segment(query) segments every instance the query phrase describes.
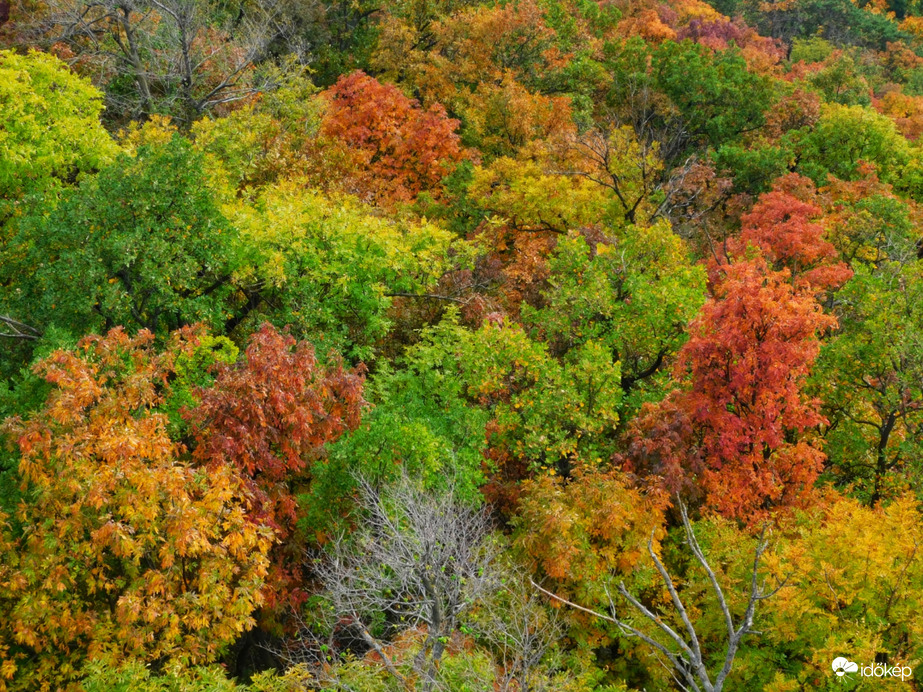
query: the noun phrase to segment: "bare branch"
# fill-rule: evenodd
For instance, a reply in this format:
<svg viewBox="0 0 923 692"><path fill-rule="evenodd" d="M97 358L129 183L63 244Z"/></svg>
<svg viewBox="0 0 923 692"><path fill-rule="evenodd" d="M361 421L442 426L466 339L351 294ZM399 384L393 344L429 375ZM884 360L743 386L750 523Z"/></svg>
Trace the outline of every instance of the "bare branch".
<svg viewBox="0 0 923 692"><path fill-rule="evenodd" d="M391 675L406 687L408 681L399 669L409 661L395 661L387 656L387 641L405 632L417 631L424 638L409 663L417 689L429 691L437 689L439 664L449 637L457 630L460 616L477 600L498 587L494 574L495 549L486 539L492 527L488 513L459 503L452 487L438 493L427 492L405 476L398 483L380 490L360 478L361 515L354 535L334 540L315 569L330 605L331 629L346 619L368 648L377 652ZM368 623L384 621L384 626L373 636Z"/></svg>
<svg viewBox="0 0 923 692"><path fill-rule="evenodd" d="M0 315L0 324L4 328L0 328L0 338L7 338L23 340L38 340L42 335L42 331L38 329L6 315Z"/></svg>
<svg viewBox="0 0 923 692"><path fill-rule="evenodd" d="M750 587L745 611L737 626L719 582L696 538L685 506L680 501L679 505L686 537L685 543L705 572L725 619L727 639L723 666L713 679L708 671L696 631L671 576L653 549L653 534L648 543L648 552L670 595L673 606L686 631L689 640L683 638L660 617L631 594L622 582L618 591L631 607L676 645L677 650L673 651L664 644L618 618L616 607L607 589L606 593L612 614L607 615L565 599L543 588L533 581L532 585L542 593L566 605L618 626L625 635L639 638L649 646L660 664L669 663L670 672L679 685L686 690L710 692L721 692L731 671L736 654L745 636L759 633L752 629L757 602L771 597L788 582L788 576L774 589L768 592L759 585L758 573L761 559L768 547L765 526L758 539L750 575Z"/></svg>

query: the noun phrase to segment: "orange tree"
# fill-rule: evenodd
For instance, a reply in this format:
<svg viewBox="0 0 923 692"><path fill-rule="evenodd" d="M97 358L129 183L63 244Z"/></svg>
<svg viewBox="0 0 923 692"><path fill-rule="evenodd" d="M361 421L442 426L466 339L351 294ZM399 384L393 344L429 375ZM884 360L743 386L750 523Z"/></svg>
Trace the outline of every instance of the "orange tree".
<svg viewBox="0 0 923 692"><path fill-rule="evenodd" d="M0 647L0 678L12 676L11 689L62 689L74 680L86 660L117 661L132 659L159 664L198 664L214 660L222 649L253 623L252 611L261 603L261 590L267 571L271 529L249 519L247 489L233 465L217 465L207 470L190 466L182 460L183 448L168 438L168 416L158 410L168 396L176 356L196 349L197 335L192 329L176 333L164 353L156 353L149 331L130 338L120 327L103 336L86 337L75 350L58 350L37 364L34 370L52 385L45 406L25 420L10 418L4 428L19 451L24 497L13 518L17 536L0 556L0 639L12 640L7 652Z"/></svg>
<svg viewBox="0 0 923 692"><path fill-rule="evenodd" d="M420 191L435 188L441 179L458 163L470 157L462 147L456 129L459 122L448 117L443 106L435 104L424 110L417 102L404 96L396 86L380 83L360 70L342 78L324 94L329 106L321 125L321 133L349 148L354 158L356 192L386 207L399 202L412 201Z"/></svg>

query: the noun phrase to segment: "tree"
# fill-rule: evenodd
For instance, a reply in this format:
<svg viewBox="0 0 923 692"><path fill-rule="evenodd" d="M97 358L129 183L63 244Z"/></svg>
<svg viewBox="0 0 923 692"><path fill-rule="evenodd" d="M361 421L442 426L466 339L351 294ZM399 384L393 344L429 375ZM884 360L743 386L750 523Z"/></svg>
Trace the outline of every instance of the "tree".
<svg viewBox="0 0 923 692"><path fill-rule="evenodd" d="M15 516L20 536L0 558L0 572L7 571L2 588L9 607L2 626L15 642L7 656L15 672L13 690L66 685L73 681L85 660L194 664L213 662L222 649L253 624L252 612L261 602L272 531L248 517L248 494L234 466L217 465L207 472L184 463L181 447L167 437L167 416L158 410L168 395L173 358L195 346L196 334L190 330L175 334L167 351L156 353L150 331L131 337L119 328L102 337L86 337L74 351L57 350L35 368L53 387L44 408L25 420L9 419L4 426L21 453L19 471L26 490Z"/></svg>
<svg viewBox="0 0 923 692"><path fill-rule="evenodd" d="M714 147L763 126L772 97L767 78L748 72L746 63L738 50L730 49L714 53L705 47L687 40L679 43L667 41L654 51L652 68L656 86L668 96L681 115L687 135L692 138L704 138L707 143Z"/></svg>
<svg viewBox="0 0 923 692"><path fill-rule="evenodd" d="M857 66L851 57L841 51L834 51L825 59L823 68L808 78L809 83L822 93L826 102L844 105L861 105L868 106L872 102L869 96L870 88L868 82L858 74Z"/></svg>
<svg viewBox="0 0 923 692"><path fill-rule="evenodd" d="M23 197L34 193L51 195L56 185L75 181L82 173L92 173L111 161L117 151L116 145L100 124L99 117L103 109L102 94L87 81L75 75L59 60L50 55L34 52L23 55L0 50L0 128L4 133L3 145L0 149L0 239L6 241L9 231L3 228L11 216L19 216L25 212Z"/></svg>
<svg viewBox="0 0 923 692"><path fill-rule="evenodd" d="M228 466L237 468L248 492L250 521L271 527L280 546L273 551L273 569L265 590L266 606L272 613L299 599L303 574L289 565L298 565L299 546L303 546L295 529L299 516L295 495L309 482L311 463L324 455L326 445L357 425L365 403L362 397L362 371L347 371L335 356L327 366L319 363L311 346L280 333L267 323L250 338L244 362L218 365L214 384L199 392L199 404L185 413L195 442L191 458L208 470Z"/></svg>
<svg viewBox="0 0 923 692"><path fill-rule="evenodd" d="M818 185L825 184L829 175L849 181L862 177L861 161L873 164L884 182L895 183L900 180L904 167L911 158L909 143L897 130L892 120L869 109L858 106L845 106L829 104L822 109L820 120L809 130L793 134L794 149L798 164L797 170L810 178Z"/></svg>
<svg viewBox="0 0 923 692"><path fill-rule="evenodd" d="M628 125L616 127L609 123L608 127L597 126L573 138L571 146L578 161L576 170L571 172L607 189L608 194L614 196L613 205L623 217L626 224L645 224L659 211L654 202L664 180L663 170L664 166L659 156L659 142L649 142L638 139L632 127Z"/></svg>
<svg viewBox="0 0 923 692"><path fill-rule="evenodd" d="M728 14L737 14L738 8L743 10L748 20L756 26L762 35L780 39L790 44L794 38L806 38L819 36L837 45L857 46L878 50L884 49L888 43L898 41L905 36L893 18L884 13L870 11L870 5L861 6L844 0L810 0L789 4L784 3L760 4L751 0L745 1L728 8Z"/></svg>
<svg viewBox="0 0 923 692"><path fill-rule="evenodd" d="M321 133L345 145L355 157L357 193L385 206L413 200L420 191L434 189L441 179L451 172L452 167L468 157L455 131L459 122L448 118L442 105L435 104L424 110L418 103L406 97L394 85L384 85L360 71L342 78L324 94L329 105L321 127Z"/></svg>
<svg viewBox="0 0 923 692"><path fill-rule="evenodd" d="M792 573L791 583L798 587L783 590L768 615L772 624L770 647L784 641L798 665L792 670L792 677L809 680L818 678L809 651L833 650L849 641L856 660L872 662L877 654L883 656L890 666L907 666L920 654L918 634L923 626L919 613L920 597L916 586L923 572L919 507L913 496L905 493L886 506L864 507L854 500L834 495L799 519L794 528L791 541L780 551L778 569ZM850 545L850 549L837 555L837 546Z"/></svg>
<svg viewBox="0 0 923 692"><path fill-rule="evenodd" d="M458 629L459 619L477 599L495 588L493 566L495 550L488 540L491 520L484 511L459 504L451 491L436 494L423 491L406 476L390 487L377 489L365 482L361 482L361 514L357 517L358 527L353 536L332 542L316 566L329 616L328 629L340 628L340 636L350 634L375 653L402 689L434 690L438 685L440 665L449 637ZM418 649L412 656L412 672L406 675L384 649L385 641L416 627L425 630Z"/></svg>
<svg viewBox="0 0 923 692"><path fill-rule="evenodd" d="M642 546L649 538L662 539L667 497L656 489L648 493L633 487L628 476L619 470L601 471L588 468L577 468L569 481L556 475L544 474L524 482L518 514L513 521L515 546L523 554L531 573L541 576L544 583L553 585L555 592L584 603L605 603L604 583L607 576L616 574L629 579L643 556ZM587 622L580 622L580 638L588 638Z"/></svg>
<svg viewBox="0 0 923 692"><path fill-rule="evenodd" d="M771 191L762 195L749 213L742 217L742 227L738 242L730 244L737 256L744 254L747 242L757 246L776 271L787 267L794 281L805 284L818 290L831 290L840 287L852 276L852 271L840 260L836 247L825 238L825 227L820 221L824 210L819 206L816 191L811 181L797 174L791 174L776 180Z"/></svg>
<svg viewBox="0 0 923 692"><path fill-rule="evenodd" d="M236 259L235 231L218 208L223 193L204 171L204 158L178 135L168 136L164 143L141 145L134 157L124 153L100 173L67 194L56 209L39 211L23 221L9 251L16 261L4 270L12 273L10 298L18 317L42 329L53 325L79 334L88 329L108 329L118 325L148 329L159 334L202 320L220 331L242 306L243 297L231 279Z"/></svg>
<svg viewBox="0 0 923 692"><path fill-rule="evenodd" d="M503 232L516 235L529 234L543 236L566 233L574 229L596 223L608 214L610 203L605 190L585 178L561 175L555 161L549 154L548 147L527 158L498 157L487 166L475 167L468 193L481 212L491 220L491 225L480 230L483 236Z"/></svg>
<svg viewBox="0 0 923 692"><path fill-rule="evenodd" d="M485 160L500 156L514 156L524 146L572 127L568 80L575 81L580 68L567 71L568 57L560 47L571 27L560 31L560 41L550 23L554 10L532 0L499 6L479 5L462 0L443 0L433 3L403 3L392 5L381 23L381 35L371 63L375 69L420 97L425 106L442 104L461 121L460 130L464 143L477 147ZM594 83L602 77L589 60L584 61ZM572 16L585 8L557 9Z"/></svg>
<svg viewBox="0 0 923 692"><path fill-rule="evenodd" d="M566 475L573 465L598 464L612 452L621 404L620 375L612 356L594 340L576 348L561 361L552 357L543 343L532 340L520 326L487 321L475 332L458 324L457 312L451 310L440 324L423 330L422 341L411 348L403 364L409 371L373 378L373 387L383 399L362 428L338 445L328 468L328 481L347 494L353 484L341 477L350 467L363 469L370 479L387 479L405 464L419 473L422 482L435 491L452 481L458 500L473 503L479 499L477 488L503 512L510 509L519 493L518 481L552 467Z"/></svg>
<svg viewBox="0 0 923 692"><path fill-rule="evenodd" d="M683 629L671 627L660 615L650 609L630 593L622 581L619 585L619 593L656 634L652 636L619 615L614 600L609 596L609 615L594 611L555 594L534 583L535 587L549 597L605 621L615 624L626 637L636 637L645 643L657 659L670 673L681 688L693 692L722 692L744 638L757 633L753 628L756 607L759 602L774 596L785 584L785 580L771 590L759 581L760 560L768 547L764 529L758 541L753 561L746 607L739 621L732 613L720 584L695 535L685 508L681 503L680 507L685 535L685 544L708 577L726 625L727 643L717 672L709 670L708 656L703 651L699 635L674 581L653 548L653 537L648 543L648 552L670 596L672 606L681 621Z"/></svg>
<svg viewBox="0 0 923 692"><path fill-rule="evenodd" d="M806 400L800 392L811 365L819 352L818 333L837 324L834 319L822 313L810 292L796 291L787 283L788 273L765 271L759 262L731 264L714 301L708 302L690 330L690 338L680 354L678 369L688 368L692 382L688 401L693 420L703 427L702 451L709 467L703 477L714 507L740 517L766 500L791 500L809 490L823 460L822 452L808 440L792 441L791 432L801 433L822 422L817 401Z"/></svg>
<svg viewBox="0 0 923 692"><path fill-rule="evenodd" d="M849 264L854 277L826 299L839 323L839 330L824 342L809 389L823 401L823 414L830 422L821 429L829 456L828 477L841 488L851 487L850 492L872 504L901 492L906 483L917 485L920 477L916 450L921 443L920 414L920 383L919 332L915 306L920 285L920 264L917 228L921 212L914 202L898 198L890 185L882 183L867 165L861 179L854 181L834 181L822 190L817 200L824 205L825 235Z"/></svg>
<svg viewBox="0 0 923 692"><path fill-rule="evenodd" d="M246 254L235 276L249 290L247 308L241 311L240 329L254 332L264 320L289 325L299 338L309 338L322 353L334 349L355 361L372 361L393 323L394 313L390 310L395 298L425 299L445 272L468 265L473 252L448 231L426 221L384 219L353 199L307 191L299 179L266 186L251 204L237 204L230 215L235 228L239 229L242 251Z"/></svg>
<svg viewBox="0 0 923 692"><path fill-rule="evenodd" d="M840 331L823 347L813 379L813 388L824 400L824 412L831 423L823 429L830 456L831 476L840 487L852 486L852 491L872 505L901 491L906 482L917 488L923 479L918 461L923 438L923 363L921 359L920 299L923 294L923 263L917 258L912 221L900 207L872 197L861 200L858 209L842 220L854 229L872 233L854 252L855 275L836 295L835 311L841 325Z"/></svg>
<svg viewBox="0 0 923 692"><path fill-rule="evenodd" d="M829 692L843 688L843 679L831 674L831 661L844 653L863 666L879 662L903 670L904 686L912 686L912 669L920 654L919 633L923 627L918 584L923 572L920 514L917 500L908 492L873 508L832 491L821 494L811 506L780 521L771 547L761 561L768 579L786 583L766 608L759 608L756 626L763 634L740 649L726 687L737 689L805 688ZM735 522L712 519L696 522L696 533L720 582L742 585L725 591L732 611L740 612L744 607L742 592L751 576L754 537L742 532ZM712 591L706 575L687 571L682 583L684 602L689 613L708 612L711 616L698 619L696 630L704 641L718 641L725 633L724 619L714 617Z"/></svg>
<svg viewBox="0 0 923 692"><path fill-rule="evenodd" d="M203 114L219 106L245 98L272 84L269 72L260 76L253 70L255 62L264 58L270 42L286 30L277 2L234 2L225 4L187 0L51 0L37 19L37 29L50 44L66 45L77 62L108 82L106 93L113 116L142 120L155 113L173 116L187 126Z"/></svg>
<svg viewBox="0 0 923 692"><path fill-rule="evenodd" d="M690 154L706 146L717 147L763 126L772 97L768 79L750 72L740 51L734 47L717 52L689 40L678 42L668 40L656 45L649 44L637 37L607 48L606 63L613 77L606 99L610 114L620 123L632 126L639 142L647 145L656 140L659 144L659 155L669 169L679 164Z"/></svg>
<svg viewBox="0 0 923 692"><path fill-rule="evenodd" d="M421 342L408 346L402 357L387 361L382 360L367 382L365 394L371 404L360 425L329 446L327 455L312 465L312 482L307 494L300 498L306 531L317 533L323 542L348 527L359 493L358 476L377 487L397 482L402 474L412 475L425 490L434 493L446 492L451 488L457 502L474 508L484 500L480 490L486 479L484 464L487 444L486 427L491 417L490 411L476 405L468 396L464 373L459 366L454 330L423 331Z"/></svg>
<svg viewBox="0 0 923 692"><path fill-rule="evenodd" d="M680 40L688 38L717 52L726 50L732 46L740 48L749 68L756 73L772 74L774 68L785 56L781 42L760 35L752 26L748 26L741 18L730 19L723 16L708 16L705 11L699 16L693 16L675 35ZM694 3L685 2L680 7L697 7ZM735 13L726 13L733 17Z"/></svg>
<svg viewBox="0 0 923 692"><path fill-rule="evenodd" d="M627 394L646 388L658 391L651 384L660 372L666 371L686 337L686 326L701 306L705 297L705 271L691 264L685 247L666 222L660 221L650 226L627 226L604 232L573 233L560 239L548 263L549 274L544 295L546 305L536 311L523 306L523 322L539 331L553 354L563 354L589 341L597 340L611 351L621 370L621 386Z"/></svg>
<svg viewBox="0 0 923 692"><path fill-rule="evenodd" d="M801 395L807 375L820 349L818 333L836 325L836 319L822 313L811 288L793 287L789 271L771 271L761 258L725 265L713 296L690 327L690 337L679 353L676 374L689 376L689 389L675 392L660 405L646 407L633 424L627 458L636 469L659 474L665 469L683 469L705 493L705 503L723 515L754 521L769 505L794 503L808 494L825 458L817 443L803 434L825 421L819 411L819 402ZM676 424L662 426L661 412ZM658 430L665 437L651 438L651 431ZM670 479L671 483L682 484L682 477Z"/></svg>
<svg viewBox="0 0 923 692"><path fill-rule="evenodd" d="M482 491L502 512L511 509L519 494L518 482L525 478L553 469L567 477L572 469L584 465L597 466L612 453L622 400L620 369L612 354L597 341L589 340L559 361L550 354L546 345L532 339L517 325L486 321L478 331L472 333L458 328L445 330L441 336L453 340L452 349L457 355L467 400L490 412L491 419L486 428L489 482Z"/></svg>
<svg viewBox="0 0 923 692"><path fill-rule="evenodd" d="M204 117L193 123L191 130L195 148L213 156L219 160L228 176L238 189L257 188L319 169L324 172L324 165L317 162L316 142L319 131L323 104L316 94L317 90L304 71L289 70L285 83L273 90L259 94L225 116L216 118ZM311 178L322 178L321 173Z"/></svg>
<svg viewBox="0 0 923 692"><path fill-rule="evenodd" d="M552 673L556 661L555 650L564 634L563 623L557 613L545 607L543 596L532 588L526 576L514 568L502 571L500 579L504 586L480 601L468 619L479 639L487 644L497 664L494 686L497 692L543 692L562 688L562 679Z"/></svg>

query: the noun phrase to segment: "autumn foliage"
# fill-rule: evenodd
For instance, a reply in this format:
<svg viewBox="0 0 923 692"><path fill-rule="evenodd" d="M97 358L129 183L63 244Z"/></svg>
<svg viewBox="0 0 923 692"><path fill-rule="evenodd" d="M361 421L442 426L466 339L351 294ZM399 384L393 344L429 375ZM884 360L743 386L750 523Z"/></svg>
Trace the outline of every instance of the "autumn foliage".
<svg viewBox="0 0 923 692"><path fill-rule="evenodd" d="M448 118L444 108L437 104L424 109L393 85L381 83L358 70L340 80L324 94L328 104L321 128L322 133L349 148L356 171L356 194L385 205L410 201L423 190L436 190L439 181L449 173L454 165L470 157L461 145L456 129L459 121Z"/></svg>
<svg viewBox="0 0 923 692"><path fill-rule="evenodd" d="M829 666L832 658L913 666L919 674L893 687L919 692L923 644L923 89L923 3L903 0L426 0L214 3L207 0L0 0L0 692L290 692L294 690L580 692L692 689L832 692L846 684Z"/></svg>
<svg viewBox="0 0 923 692"><path fill-rule="evenodd" d="M43 409L26 420L11 419L6 425L21 454L20 473L28 502L21 505L14 519L22 529L17 545L19 559L8 566L0 596L10 609L2 615L10 623L16 645L8 662L38 686L60 689L76 677L85 658L93 660L198 663L211 661L219 650L255 623L251 612L261 603L272 530L249 517L247 493L236 467L219 463L207 471L185 462L182 447L169 439L166 416L158 410L167 394L174 356L194 346L196 334L187 330L175 336L167 353L157 354L151 334L143 331L133 338L117 328L103 337L86 337L75 352L57 351L34 368L53 388Z"/></svg>
<svg viewBox="0 0 923 692"><path fill-rule="evenodd" d="M603 581L609 573L630 574L642 557L647 541L654 537L661 539L658 528L668 501L664 493L657 491L645 493L630 487L629 480L619 471L599 472L584 468L576 471L569 482L553 476L546 476L524 483L522 501L519 509L517 545L533 563L536 571L551 580L563 593L585 599L589 596L599 598Z"/></svg>
<svg viewBox="0 0 923 692"><path fill-rule="evenodd" d="M774 271L760 258L726 265L711 298L690 327L690 338L679 354L676 373L689 378L689 388L675 393L663 404L648 407L634 426L630 459L655 473L669 473L664 481L675 491L688 481L687 474L701 474L700 486L707 504L725 515L753 521L767 507L795 502L808 493L821 468L825 456L805 432L823 422L817 403L802 394L804 382L819 351L819 333L836 325L835 319L822 313L810 289L793 287L789 271Z"/></svg>
<svg viewBox="0 0 923 692"><path fill-rule="evenodd" d="M777 269L787 268L796 282L822 290L839 289L852 275L852 271L840 260L836 247L825 238L825 229L822 219L824 213L818 202L816 189L810 180L797 174L791 174L775 181L773 189L761 196L750 212L742 217L742 230L735 245L738 253L743 254L748 243L760 249L767 260Z"/></svg>
<svg viewBox="0 0 923 692"><path fill-rule="evenodd" d="M826 422L820 411L820 403L804 393L807 378L820 350L820 336L837 325L837 319L822 312L817 293L838 288L853 275L826 237L817 192L809 179L793 174L777 180L742 219L742 232L728 243L730 261L711 263L711 298L689 328L689 341L681 348L676 367L677 376L688 378L688 389L675 391L661 403L650 407L633 423L629 465L656 475L674 492L703 496L704 503L724 515L752 521L770 506L797 502L810 492L825 459L818 439L809 432Z"/></svg>
<svg viewBox="0 0 923 692"><path fill-rule="evenodd" d="M282 552L290 549L298 514L295 495L310 477L310 463L324 455L326 445L357 425L365 403L362 397L362 371L349 371L337 359L326 365L319 363L312 346L281 333L268 324L252 335L243 362L218 366L214 384L200 393L200 403L186 414L191 424L195 442L192 459L209 469L233 466L241 476L250 498L250 520L272 527ZM272 584L268 591L269 607L274 606L278 595L297 585L287 583L294 577L280 565L281 555L276 554Z"/></svg>

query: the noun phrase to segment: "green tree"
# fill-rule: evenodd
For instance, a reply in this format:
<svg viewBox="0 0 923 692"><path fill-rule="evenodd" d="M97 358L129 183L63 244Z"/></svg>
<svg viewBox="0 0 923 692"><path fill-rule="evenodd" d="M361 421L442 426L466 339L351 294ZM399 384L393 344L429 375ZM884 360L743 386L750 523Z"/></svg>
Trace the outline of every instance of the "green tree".
<svg viewBox="0 0 923 692"><path fill-rule="evenodd" d="M637 35L627 40L606 44L604 63L610 72L610 84L605 97L607 108L620 122L632 125L640 142L658 141L660 156L669 168L681 163L691 152L732 142L742 135L759 129L764 123L766 112L774 100L772 85L768 77L750 72L741 51L736 48L716 51L690 40L678 42L668 40L656 45L648 43Z"/></svg>
<svg viewBox="0 0 923 692"><path fill-rule="evenodd" d="M856 275L834 296L833 305L841 327L823 346L813 377L813 388L824 401L824 410L831 423L824 429L832 480L872 505L898 491L908 482L920 491L923 475L919 460L923 451L923 347L923 262L918 255L916 210L884 190L861 188L859 198L839 202L831 236L854 269Z"/></svg>
<svg viewBox="0 0 923 692"><path fill-rule="evenodd" d="M433 491L445 490L450 484L459 501L467 505L477 505L482 499L478 489L485 480L483 465L489 412L475 405L466 395L466 386L454 348L454 330L437 329L426 334L421 342L410 347L404 356L392 364L382 363L369 380L366 393L374 407L364 415L361 426L332 445L329 454L313 463L311 490L298 500L306 514L305 524L308 528L323 535L331 535L352 509L351 499L357 487L357 473L374 483L392 482L402 473L408 473Z"/></svg>
<svg viewBox="0 0 923 692"><path fill-rule="evenodd" d="M712 146L717 146L742 134L759 128L772 101L772 94L768 78L748 72L746 62L738 49L731 49L715 52L702 45L688 41L678 43L666 41L653 52L653 71L657 86L668 96L680 113L687 132L694 137L703 137Z"/></svg>
<svg viewBox="0 0 923 692"><path fill-rule="evenodd" d="M848 53L837 52L826 60L823 69L809 77L809 83L822 93L825 101L849 106L854 105L870 106L870 85L860 74L856 63Z"/></svg>
<svg viewBox="0 0 923 692"><path fill-rule="evenodd" d="M204 170L205 158L193 151L189 142L176 135L164 143L141 145L134 156L122 153L115 162L65 195L56 209L36 213L24 220L10 248L17 261L2 270L10 284L8 298L14 313L43 327L55 326L72 331L75 335L120 325L130 328L145 328L162 335L175 328L201 321L221 331L237 314L243 299L232 280L237 251L235 230L220 211L221 191Z"/></svg>
<svg viewBox="0 0 923 692"><path fill-rule="evenodd" d="M829 104L823 108L819 121L809 130L793 133L794 149L798 171L810 177L818 185L826 184L828 176L832 175L843 180L855 180L861 177L860 161L873 164L884 182L897 182L911 157L910 145L899 132L891 119L859 105L848 106Z"/></svg>
<svg viewBox="0 0 923 692"><path fill-rule="evenodd" d="M660 221L649 227L627 226L607 234L572 234L560 240L549 263L550 274L545 295L547 305L538 310L523 308L524 319L549 345L552 353L565 353L590 341L598 342L608 349L621 368L621 386L626 392L647 388L656 395L658 386L648 387L651 379L665 369L686 338L686 326L705 301L705 271L691 264L687 250L665 221Z"/></svg>
<svg viewBox="0 0 923 692"><path fill-rule="evenodd" d="M356 360L373 358L376 343L387 334L393 321L388 311L396 295L423 296L454 263L465 263L470 254L464 243L454 241L450 233L431 223L383 219L367 210L352 197L329 198L306 189L297 181L286 181L264 189L253 204L239 203L232 217L241 234L241 243L247 250L246 266L236 274L241 283L260 287L246 325L254 327L266 319L291 326L297 336L309 337L322 354L333 348Z"/></svg>

